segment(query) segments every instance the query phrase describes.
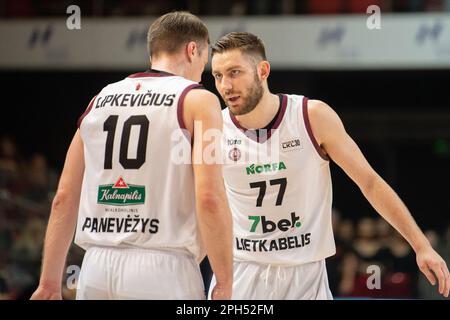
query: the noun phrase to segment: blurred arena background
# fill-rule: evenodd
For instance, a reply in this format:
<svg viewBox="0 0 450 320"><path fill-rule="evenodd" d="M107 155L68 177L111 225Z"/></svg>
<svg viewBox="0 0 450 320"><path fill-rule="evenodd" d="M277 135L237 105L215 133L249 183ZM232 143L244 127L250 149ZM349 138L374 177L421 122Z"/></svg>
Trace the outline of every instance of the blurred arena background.
<svg viewBox="0 0 450 320"><path fill-rule="evenodd" d="M438 252L450 263L450 0L210 0L95 0L89 1L39 0L0 0L0 76L1 80L0 173L0 299L28 299L38 282L43 238L51 204L66 151L76 127L76 122L92 97L105 85L147 68L146 31L155 17L173 10L188 10L202 17L210 29L211 42L229 31L250 31L261 37L266 45L272 70L269 81L274 92L303 94L329 103L341 116L348 131L356 140L372 165L400 195ZM438 290L430 286L418 271L414 253L400 236L378 217L358 189L340 169L333 165L334 203L334 228L338 253L327 261L330 286L336 298L404 298L439 299ZM367 265L380 265L382 272L381 289L369 290L366 285ZM73 245L66 265L80 266L83 252ZM77 11L66 11L71 4L80 7L80 29L67 28ZM366 12L368 5L378 5L381 10L380 28L373 27L376 19ZM216 93L212 77L207 68L202 83ZM65 298L72 299L76 291L63 284ZM77 269L72 268L66 275L71 284Z"/></svg>

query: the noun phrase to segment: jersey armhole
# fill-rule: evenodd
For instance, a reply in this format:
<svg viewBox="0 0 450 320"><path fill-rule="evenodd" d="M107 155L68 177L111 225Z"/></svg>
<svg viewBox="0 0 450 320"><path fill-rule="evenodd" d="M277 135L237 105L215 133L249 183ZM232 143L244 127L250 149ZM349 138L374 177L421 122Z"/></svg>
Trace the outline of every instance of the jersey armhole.
<svg viewBox="0 0 450 320"><path fill-rule="evenodd" d="M187 135L188 131L185 124L183 116L184 106L184 101L185 97L190 90L195 89L204 89L203 85L195 83L188 86L183 90L179 98L177 108L177 118L179 127L180 127L185 135ZM191 137L186 136L186 139L187 137L189 141L191 141Z"/></svg>
<svg viewBox="0 0 450 320"><path fill-rule="evenodd" d="M84 118L91 110L93 106L94 100L95 100L97 96L96 94L91 100L88 106L81 116L79 118L77 122L77 125L78 129L79 129Z"/></svg>
<svg viewBox="0 0 450 320"><path fill-rule="evenodd" d="M307 97L303 97L302 108L303 117L305 125L306 130L311 141L314 147L321 158L326 161L329 161L330 159L328 156L319 145L314 135L310 124L307 104L308 106L308 99Z"/></svg>

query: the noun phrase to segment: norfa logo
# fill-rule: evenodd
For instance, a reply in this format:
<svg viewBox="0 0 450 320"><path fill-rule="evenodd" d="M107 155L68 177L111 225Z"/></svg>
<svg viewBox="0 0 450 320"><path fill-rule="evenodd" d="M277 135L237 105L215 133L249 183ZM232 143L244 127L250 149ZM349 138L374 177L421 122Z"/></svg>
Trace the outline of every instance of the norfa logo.
<svg viewBox="0 0 450 320"><path fill-rule="evenodd" d="M257 165L253 164L247 167L246 166L246 171L247 175L259 174L261 173L274 172L284 170L286 170L286 166L283 161L278 163L272 163L260 165Z"/></svg>

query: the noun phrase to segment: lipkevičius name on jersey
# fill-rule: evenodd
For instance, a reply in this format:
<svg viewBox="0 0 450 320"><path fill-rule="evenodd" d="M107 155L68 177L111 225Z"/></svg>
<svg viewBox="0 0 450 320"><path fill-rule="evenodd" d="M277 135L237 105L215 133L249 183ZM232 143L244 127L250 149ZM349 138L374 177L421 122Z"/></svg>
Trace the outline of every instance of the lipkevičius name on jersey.
<svg viewBox="0 0 450 320"><path fill-rule="evenodd" d="M246 166L246 171L247 175L251 175L270 172L275 172L283 170L286 170L286 166L284 162L280 162L272 163L260 165L257 165L253 164L247 167Z"/></svg>
<svg viewBox="0 0 450 320"><path fill-rule="evenodd" d="M155 93L148 91L147 93L131 94L120 94L108 95L103 97L99 97L96 101L95 109L106 107L130 107L153 106L158 106L171 107L174 103L175 98L177 94L167 94Z"/></svg>
<svg viewBox="0 0 450 320"><path fill-rule="evenodd" d="M117 206L130 205L145 204L145 186L136 185L128 184L120 177L115 184L101 185L98 188L98 198L97 203L102 204L116 205Z"/></svg>

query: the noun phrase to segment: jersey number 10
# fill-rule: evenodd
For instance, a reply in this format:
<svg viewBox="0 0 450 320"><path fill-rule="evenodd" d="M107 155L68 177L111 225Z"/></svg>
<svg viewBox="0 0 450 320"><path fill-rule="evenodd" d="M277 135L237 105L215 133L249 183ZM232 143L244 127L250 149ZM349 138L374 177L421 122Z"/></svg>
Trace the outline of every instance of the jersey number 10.
<svg viewBox="0 0 450 320"><path fill-rule="evenodd" d="M136 115L128 118L124 123L120 142L119 161L124 169L139 169L144 163L146 159L147 139L148 139L149 121L145 115ZM112 160L114 140L119 115L110 115L104 123L103 130L107 132L107 136L105 150L104 169L112 169ZM128 151L131 129L134 126L139 126L139 135L137 147L137 156L133 159L128 158Z"/></svg>

